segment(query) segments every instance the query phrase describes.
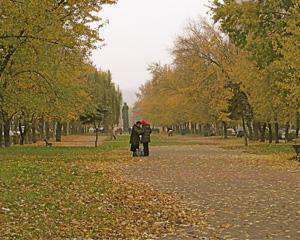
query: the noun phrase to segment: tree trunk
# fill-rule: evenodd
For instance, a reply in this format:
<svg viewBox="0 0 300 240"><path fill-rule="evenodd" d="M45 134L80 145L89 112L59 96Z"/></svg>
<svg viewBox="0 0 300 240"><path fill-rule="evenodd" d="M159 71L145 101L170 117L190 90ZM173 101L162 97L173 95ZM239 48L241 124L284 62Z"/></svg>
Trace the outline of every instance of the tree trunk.
<svg viewBox="0 0 300 240"><path fill-rule="evenodd" d="M4 146L6 147L10 147L11 144L10 139L10 125L11 121L7 119L5 120L4 121Z"/></svg>
<svg viewBox="0 0 300 240"><path fill-rule="evenodd" d="M3 145L3 125L4 124L0 123L0 149Z"/></svg>
<svg viewBox="0 0 300 240"><path fill-rule="evenodd" d="M253 123L253 131L254 139L257 140L259 139L259 133L260 123L259 123L255 121Z"/></svg>
<svg viewBox="0 0 300 240"><path fill-rule="evenodd" d="M45 124L43 119L40 119L38 124L39 138L41 140L43 140L45 138L44 127Z"/></svg>
<svg viewBox="0 0 300 240"><path fill-rule="evenodd" d="M29 133L30 129L29 124L25 119L24 128L24 138L25 144L28 144L30 142L29 139Z"/></svg>
<svg viewBox="0 0 300 240"><path fill-rule="evenodd" d="M203 128L201 122L199 125L199 135L203 135Z"/></svg>
<svg viewBox="0 0 300 240"><path fill-rule="evenodd" d="M285 141L288 142L290 141L289 137L290 123L288 122L286 122L285 129Z"/></svg>
<svg viewBox="0 0 300 240"><path fill-rule="evenodd" d="M73 135L73 122L72 120L69 124L69 134L72 135Z"/></svg>
<svg viewBox="0 0 300 240"><path fill-rule="evenodd" d="M69 125L65 122L63 125L63 135L66 136L68 135L68 132L67 127Z"/></svg>
<svg viewBox="0 0 300 240"><path fill-rule="evenodd" d="M95 127L96 136L95 143L95 148L99 147L98 146L99 132L99 128Z"/></svg>
<svg viewBox="0 0 300 240"><path fill-rule="evenodd" d="M273 138L272 127L271 123L268 123L269 133L269 143L271 144L273 142Z"/></svg>
<svg viewBox="0 0 300 240"><path fill-rule="evenodd" d="M33 135L32 128L32 124L30 124L28 129L27 140L28 143L31 144L33 143Z"/></svg>
<svg viewBox="0 0 300 240"><path fill-rule="evenodd" d="M247 126L249 130L249 139L253 140L254 138L253 133L253 129L252 122L251 121L247 121Z"/></svg>
<svg viewBox="0 0 300 240"><path fill-rule="evenodd" d="M199 135L200 133L200 129L199 125L201 125L197 123L196 126L196 134Z"/></svg>
<svg viewBox="0 0 300 240"><path fill-rule="evenodd" d="M296 118L296 138L299 138L300 124L300 113L298 112L297 111Z"/></svg>
<svg viewBox="0 0 300 240"><path fill-rule="evenodd" d="M50 128L49 123L47 120L45 123L45 138L48 140L50 140Z"/></svg>
<svg viewBox="0 0 300 240"><path fill-rule="evenodd" d="M242 121L244 134L245 144L245 146L248 146L248 138L246 128L245 119L243 115L242 117Z"/></svg>
<svg viewBox="0 0 300 240"><path fill-rule="evenodd" d="M51 126L52 131L50 131L50 134L51 138L56 138L56 121L52 121L54 122L51 122L50 128Z"/></svg>
<svg viewBox="0 0 300 240"><path fill-rule="evenodd" d="M190 123L188 122L185 123L187 133L190 134L191 129L190 128Z"/></svg>
<svg viewBox="0 0 300 240"><path fill-rule="evenodd" d="M20 135L20 145L28 144L29 140L28 142L28 137L29 127L27 122L25 120L24 123L24 128L22 125L22 121L20 117L19 122L19 126L18 124Z"/></svg>
<svg viewBox="0 0 300 240"><path fill-rule="evenodd" d="M20 119L19 121L19 125L18 126L20 134L20 143L18 144L23 145L24 145L25 140L24 135L24 129L22 127L22 123Z"/></svg>
<svg viewBox="0 0 300 240"><path fill-rule="evenodd" d="M19 144L20 141L19 136L18 134L14 134L11 138L11 142L14 146L15 145ZM10 125L12 126L10 127L13 132L14 130L14 133L17 133L18 131L18 124L17 122L12 120Z"/></svg>
<svg viewBox="0 0 300 240"><path fill-rule="evenodd" d="M265 138L266 128L267 124L265 123L264 122L262 126L261 124L260 131L260 142L265 142L266 138L266 136Z"/></svg>
<svg viewBox="0 0 300 240"><path fill-rule="evenodd" d="M31 139L32 143L36 143L37 142L36 127L36 118L34 117L32 117L31 134Z"/></svg>
<svg viewBox="0 0 300 240"><path fill-rule="evenodd" d="M191 123L191 133L194 134L195 134L196 130L195 129L195 124L193 123Z"/></svg>
<svg viewBox="0 0 300 240"><path fill-rule="evenodd" d="M75 123L76 129L76 135L80 134L81 132L80 126L78 126L78 123ZM106 127L106 129L107 129L107 128Z"/></svg>
<svg viewBox="0 0 300 240"><path fill-rule="evenodd" d="M80 126L80 132L81 134L85 134L85 127L84 126Z"/></svg>
<svg viewBox="0 0 300 240"><path fill-rule="evenodd" d="M275 143L278 144L279 142L279 123L276 121L274 125L275 125Z"/></svg>
<svg viewBox="0 0 300 240"><path fill-rule="evenodd" d="M114 130L114 126L109 126L108 128L108 132L111 140L115 140Z"/></svg>
<svg viewBox="0 0 300 240"><path fill-rule="evenodd" d="M227 139L228 138L227 131L227 123L224 121L222 121L223 125L223 130L224 138Z"/></svg>
<svg viewBox="0 0 300 240"><path fill-rule="evenodd" d="M70 135L70 124L71 123L67 122L66 127L66 131L67 135Z"/></svg>
<svg viewBox="0 0 300 240"><path fill-rule="evenodd" d="M56 125L56 135L55 133L56 142L61 142L62 140L62 125L60 121L58 121Z"/></svg>

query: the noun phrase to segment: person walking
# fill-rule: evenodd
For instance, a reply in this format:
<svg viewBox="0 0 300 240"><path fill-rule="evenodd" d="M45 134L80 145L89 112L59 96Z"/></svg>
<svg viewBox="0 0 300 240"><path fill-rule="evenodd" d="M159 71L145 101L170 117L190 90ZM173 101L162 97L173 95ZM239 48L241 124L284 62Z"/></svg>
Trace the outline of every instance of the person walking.
<svg viewBox="0 0 300 240"><path fill-rule="evenodd" d="M149 124L144 120L141 121L142 127L142 131L143 129L142 134L141 141L143 145L143 155L145 156L149 156L149 144L151 141L151 134L152 132L150 124Z"/></svg>
<svg viewBox="0 0 300 240"><path fill-rule="evenodd" d="M138 157L138 153L140 141L140 136L142 135L143 131L141 127L141 123L142 122L138 121L133 126L131 130L130 140L131 148L130 150L133 152L133 157Z"/></svg>

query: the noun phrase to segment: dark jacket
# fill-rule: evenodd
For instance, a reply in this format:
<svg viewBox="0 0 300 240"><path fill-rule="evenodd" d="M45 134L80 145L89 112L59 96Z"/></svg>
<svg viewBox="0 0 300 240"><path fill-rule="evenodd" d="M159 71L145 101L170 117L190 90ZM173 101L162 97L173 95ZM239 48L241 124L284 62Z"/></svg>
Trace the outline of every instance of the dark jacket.
<svg viewBox="0 0 300 240"><path fill-rule="evenodd" d="M149 143L151 141L151 137L150 137L152 132L151 128L149 124L144 125L142 127L143 131L141 139L142 144L143 143Z"/></svg>
<svg viewBox="0 0 300 240"><path fill-rule="evenodd" d="M140 140L140 136L143 132L142 128L139 127L135 124L132 128L130 139L130 144L134 145L135 146L139 146Z"/></svg>

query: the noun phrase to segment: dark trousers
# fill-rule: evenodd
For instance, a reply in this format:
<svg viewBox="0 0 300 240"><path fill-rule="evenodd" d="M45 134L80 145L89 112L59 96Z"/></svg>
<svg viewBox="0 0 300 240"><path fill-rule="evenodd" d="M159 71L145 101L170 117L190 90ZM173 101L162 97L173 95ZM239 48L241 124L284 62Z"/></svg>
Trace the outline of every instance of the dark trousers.
<svg viewBox="0 0 300 240"><path fill-rule="evenodd" d="M133 153L133 157L138 157L139 144L131 144L131 149L130 149Z"/></svg>
<svg viewBox="0 0 300 240"><path fill-rule="evenodd" d="M143 148L144 156L149 156L149 143L143 143Z"/></svg>
<svg viewBox="0 0 300 240"><path fill-rule="evenodd" d="M132 156L134 157L138 157L138 153L136 149L134 152L133 150L133 155Z"/></svg>

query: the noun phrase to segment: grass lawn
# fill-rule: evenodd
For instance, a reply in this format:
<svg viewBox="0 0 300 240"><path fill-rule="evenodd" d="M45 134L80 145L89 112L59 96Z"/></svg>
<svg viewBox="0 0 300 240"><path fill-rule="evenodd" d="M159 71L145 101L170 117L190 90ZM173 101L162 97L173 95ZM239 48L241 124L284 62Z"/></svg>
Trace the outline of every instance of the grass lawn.
<svg viewBox="0 0 300 240"><path fill-rule="evenodd" d="M82 230L88 231L88 235L92 236L99 233L105 234L105 229L114 224L113 216L99 207L99 202L104 201L104 196L110 189L112 183L104 176L102 172L91 172L86 170L85 165L82 161L105 161L107 160L103 154L122 145L122 141L107 144L99 148L74 148L66 147L56 148L34 147L22 147L18 146L5 149L0 149L0 216L1 222L0 233L1 239L17 239L60 238L86 236Z"/></svg>
<svg viewBox="0 0 300 240"><path fill-rule="evenodd" d="M288 144L282 143L276 144L274 143L270 144L266 142L264 143L249 141L249 146L245 146L243 141L240 139L230 139L228 140L223 140L218 143L221 147L225 149L238 150L242 150L243 152L260 155L288 155L292 157L295 153L292 144Z"/></svg>
<svg viewBox="0 0 300 240"><path fill-rule="evenodd" d="M258 143L249 143L251 144L247 147L244 146L232 147L232 149L236 148L237 150L238 148L242 149L247 152L257 154L268 155L273 154L288 153L292 153L293 151L293 149L291 145L289 144L276 144Z"/></svg>
<svg viewBox="0 0 300 240"><path fill-rule="evenodd" d="M172 137L168 137L165 135L153 135L151 146L159 146L182 145L215 145L224 148L224 149L239 150L249 153L261 155L284 154L293 154L294 152L292 144L287 144L283 143L277 144L272 144L256 142L250 141L248 148L244 144L244 139L232 137L227 139L224 139L220 137L206 137L187 135L185 136L175 135Z"/></svg>
<svg viewBox="0 0 300 240"><path fill-rule="evenodd" d="M264 160L268 160L267 163L268 165L273 166L290 165L285 163L293 162L290 160L296 160L296 155L293 148L291 143L287 144L283 143L278 144L272 143L274 144L256 142L250 141L247 147L244 144L244 138L229 137L228 139L224 139L221 137L202 137L198 135L185 135L187 136L174 135L173 137L169 137L165 135L154 135L153 140L151 144L153 146L159 146L182 145L211 145L215 146L220 147L226 150L236 150L255 155L257 155L256 159ZM263 162L266 163L266 161Z"/></svg>
<svg viewBox="0 0 300 240"><path fill-rule="evenodd" d="M148 239L166 232L172 232L176 224L193 222L193 216L188 214L188 210L184 211L181 203L171 196L159 193L147 187L127 183L113 170L113 165L121 161L131 161L128 152L117 150L129 147L128 136L123 136L117 141L108 142L98 148L72 147L55 147L51 148L28 146L17 146L6 149L0 149L0 239L76 239ZM157 144L161 144L161 140L155 140Z"/></svg>

